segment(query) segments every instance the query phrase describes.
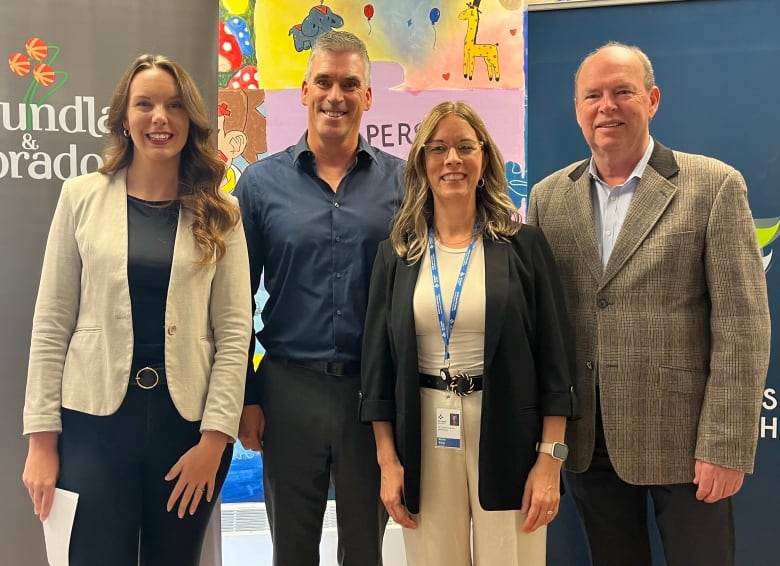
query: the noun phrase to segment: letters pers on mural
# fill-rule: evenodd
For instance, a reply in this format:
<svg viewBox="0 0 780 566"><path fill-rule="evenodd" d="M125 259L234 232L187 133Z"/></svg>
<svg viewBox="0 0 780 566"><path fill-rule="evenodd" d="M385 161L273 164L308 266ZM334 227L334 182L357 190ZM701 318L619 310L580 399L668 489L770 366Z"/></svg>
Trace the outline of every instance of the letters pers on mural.
<svg viewBox="0 0 780 566"><path fill-rule="evenodd" d="M0 151L0 178L11 178L15 179L28 178L39 180L57 178L63 180L67 178L94 170L102 164L101 156L93 153L79 155L77 143L69 144L67 151L52 155L40 147L35 132L78 134L88 134L95 138L100 138L108 131L106 126L108 107L102 108L98 116L94 97L82 96L75 96L72 104L57 108L50 104L35 104L0 102L0 124L6 133L19 132L19 150Z"/></svg>

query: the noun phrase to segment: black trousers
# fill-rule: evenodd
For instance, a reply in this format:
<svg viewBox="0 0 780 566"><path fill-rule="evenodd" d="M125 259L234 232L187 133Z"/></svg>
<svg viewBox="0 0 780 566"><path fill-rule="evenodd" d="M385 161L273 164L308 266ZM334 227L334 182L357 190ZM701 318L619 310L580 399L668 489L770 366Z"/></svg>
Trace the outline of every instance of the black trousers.
<svg viewBox="0 0 780 566"><path fill-rule="evenodd" d="M120 409L111 416L95 416L66 409L62 410L63 431L59 438L60 472L57 487L77 492L79 496L69 554L70 566L197 566L208 522L231 461L232 443L226 447L217 476L217 490L210 504L203 497L195 514L178 519L176 507L169 514L165 506L176 481L165 482L164 476L180 457L200 440L199 423L184 420L173 405L165 382L150 390L143 390L132 382Z"/></svg>
<svg viewBox="0 0 780 566"><path fill-rule="evenodd" d="M593 566L652 566L647 518L648 512L648 496L652 499L656 524L659 531L667 566L733 566L735 559L735 541L732 500L727 498L713 504L698 501L695 496L697 487L693 483L666 485L632 485L619 478L610 461L607 451L598 397L597 399L596 434L594 455L589 469L583 473L566 472L570 489L588 538Z"/></svg>
<svg viewBox="0 0 780 566"><path fill-rule="evenodd" d="M331 475L334 483L337 511L338 561L341 566L382 566L382 542L387 515L379 497L380 477L372 428L359 422L358 411L359 376L335 376L266 357L258 368L265 385L264 408L266 420L263 457L266 504L272 534L274 566L316 566L320 564L319 547Z"/></svg>

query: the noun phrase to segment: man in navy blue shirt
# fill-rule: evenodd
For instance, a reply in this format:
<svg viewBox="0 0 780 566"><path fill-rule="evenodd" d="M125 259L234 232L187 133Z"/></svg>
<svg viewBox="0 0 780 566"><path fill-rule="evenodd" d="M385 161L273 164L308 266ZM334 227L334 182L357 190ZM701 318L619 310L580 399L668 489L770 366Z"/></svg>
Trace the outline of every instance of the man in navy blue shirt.
<svg viewBox="0 0 780 566"><path fill-rule="evenodd" d="M249 167L240 178L235 194L239 198L248 244L253 293L257 292L262 274L269 297L262 311L263 329L256 335L267 352L255 374L250 360L245 401L239 434L244 447L263 451L266 504L271 527L275 566L313 566L319 564L319 545L331 474L335 487L339 541L338 556L341 566L380 566L382 539L387 516L379 498L379 473L372 430L358 422L360 353L369 281L378 243L389 235L391 219L400 202L403 161L370 146L359 133L362 114L371 108L370 64L364 43L348 32L330 32L320 36L312 49L300 98L308 110L307 130L297 144Z"/></svg>

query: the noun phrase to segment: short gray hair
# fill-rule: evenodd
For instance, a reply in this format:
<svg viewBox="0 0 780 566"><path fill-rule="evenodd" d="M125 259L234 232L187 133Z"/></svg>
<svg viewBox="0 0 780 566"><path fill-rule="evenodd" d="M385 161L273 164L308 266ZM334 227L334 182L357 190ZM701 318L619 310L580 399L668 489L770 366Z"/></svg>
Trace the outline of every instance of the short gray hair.
<svg viewBox="0 0 780 566"><path fill-rule="evenodd" d="M609 41L609 42L591 52L583 58L574 76L575 98L577 94L577 83L583 65L591 58L607 48L616 47L628 50L635 54L639 60L643 68L644 74L644 87L648 93L652 88L656 86L654 72L652 64L648 56L638 47L633 45L629 45L615 41Z"/></svg>
<svg viewBox="0 0 780 566"><path fill-rule="evenodd" d="M344 31L329 31L317 37L312 47L308 61L305 76L307 83L310 79L312 60L317 53L324 51L335 53L355 53L359 54L364 63L365 71L365 84L368 88L371 83L371 65L366 46L364 42L354 34Z"/></svg>

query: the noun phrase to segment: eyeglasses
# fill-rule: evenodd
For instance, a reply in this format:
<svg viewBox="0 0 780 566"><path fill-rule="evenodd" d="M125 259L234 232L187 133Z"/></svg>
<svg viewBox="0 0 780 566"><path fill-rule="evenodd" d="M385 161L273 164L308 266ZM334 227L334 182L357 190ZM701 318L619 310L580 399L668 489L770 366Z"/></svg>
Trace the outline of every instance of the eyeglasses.
<svg viewBox="0 0 780 566"><path fill-rule="evenodd" d="M454 148L456 152L462 159L473 155L478 151L482 150L484 146L484 141L465 141L453 146L451 146L438 142L433 142L422 144L426 155L433 158L442 159L449 155L450 151Z"/></svg>

